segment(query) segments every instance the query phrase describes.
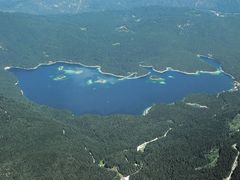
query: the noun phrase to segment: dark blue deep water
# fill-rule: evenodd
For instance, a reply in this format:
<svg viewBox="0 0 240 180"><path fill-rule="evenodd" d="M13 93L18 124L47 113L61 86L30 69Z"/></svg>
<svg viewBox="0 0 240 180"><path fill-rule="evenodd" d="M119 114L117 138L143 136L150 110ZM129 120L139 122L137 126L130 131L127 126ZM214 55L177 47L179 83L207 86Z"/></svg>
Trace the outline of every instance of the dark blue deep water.
<svg viewBox="0 0 240 180"><path fill-rule="evenodd" d="M64 63L57 63L53 65L44 65L34 70L28 70L17 68L11 68L10 71L14 73L18 79L20 88L23 90L25 96L37 103L46 105L57 108L69 110L79 115L86 114L99 114L103 115L116 114L132 114L136 115L141 114L148 107L156 103L169 103L174 102L194 93L205 93L214 94L233 88L233 79L222 71L217 71L213 74L203 73L189 75L175 71L167 71L163 73L155 72L150 68L146 68L152 73L142 78L134 79L123 79L110 75L105 75L99 72L97 68L88 68L83 66Z"/></svg>

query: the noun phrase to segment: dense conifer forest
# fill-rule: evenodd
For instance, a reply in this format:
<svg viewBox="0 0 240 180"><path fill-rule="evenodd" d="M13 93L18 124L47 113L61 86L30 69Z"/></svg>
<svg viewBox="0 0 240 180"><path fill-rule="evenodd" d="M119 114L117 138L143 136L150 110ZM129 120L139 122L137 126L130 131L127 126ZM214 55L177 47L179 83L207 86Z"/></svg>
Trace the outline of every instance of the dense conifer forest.
<svg viewBox="0 0 240 180"><path fill-rule="evenodd" d="M129 176L133 179L214 179L218 180L229 176L232 166L240 147L240 95L239 91L224 92L217 95L195 94L173 104L156 104L146 116L115 115L107 116L88 115L76 116L71 112L55 109L42 105L38 105L21 95L20 88L14 84L18 81L14 75L3 69L8 66L33 67L41 63L56 61L80 62L89 65L101 65L103 71L124 75L130 72L136 72L140 75L147 72L138 65L153 65L156 69L163 70L168 67L188 72L194 72L200 70L210 71L214 69L198 59L197 54L212 54L222 65L224 71L234 76L237 82L240 78L239 48L240 44L240 15L230 15L219 17L209 12L187 9L149 7L126 11L118 11L87 13L78 15L39 16L23 14L0 13L0 128L0 179L93 179L118 179ZM236 166L231 179L240 179L240 166ZM159 139L148 144L139 151L138 146L155 138ZM189 105L189 103L199 104L207 108L201 108Z"/></svg>

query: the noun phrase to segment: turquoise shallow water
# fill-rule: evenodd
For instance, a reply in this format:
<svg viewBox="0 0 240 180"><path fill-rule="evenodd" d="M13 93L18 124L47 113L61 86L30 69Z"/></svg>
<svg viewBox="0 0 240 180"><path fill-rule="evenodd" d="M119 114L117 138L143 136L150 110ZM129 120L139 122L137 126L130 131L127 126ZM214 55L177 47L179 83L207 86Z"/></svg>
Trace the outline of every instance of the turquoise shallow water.
<svg viewBox="0 0 240 180"><path fill-rule="evenodd" d="M171 103L180 100L189 95L196 93L204 93L215 94L233 88L233 79L228 75L222 72L218 71L212 74L205 73L193 74L186 74L171 70L161 73L153 71L152 68L147 68L150 73L144 77L135 79L123 79L110 75L106 75L99 72L97 68L90 68L78 65L63 63L57 63L52 65L43 65L33 70L29 70L17 68L11 68L10 71L15 74L19 81L19 86L23 91L25 96L37 103L47 105L56 108L69 110L78 115L87 114L98 114L102 115L117 114L128 114L139 115L148 107L156 103ZM220 65L212 61L211 62L219 70Z"/></svg>

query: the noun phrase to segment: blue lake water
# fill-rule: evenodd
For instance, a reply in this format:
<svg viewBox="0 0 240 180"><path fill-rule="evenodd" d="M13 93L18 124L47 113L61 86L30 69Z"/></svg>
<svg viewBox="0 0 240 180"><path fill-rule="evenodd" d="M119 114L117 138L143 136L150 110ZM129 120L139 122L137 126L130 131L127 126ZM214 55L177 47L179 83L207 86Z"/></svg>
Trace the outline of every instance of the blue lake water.
<svg viewBox="0 0 240 180"><path fill-rule="evenodd" d="M52 65L43 65L33 70L29 70L17 68L11 68L10 71L15 74L19 81L19 86L23 91L25 96L37 103L47 105L56 108L69 110L78 115L87 114L98 114L102 115L117 114L128 114L139 115L148 107L157 103L171 103L180 100L185 97L194 93L204 93L215 94L233 88L233 79L228 75L221 71L217 71L211 74L205 73L192 74L190 75L171 70L161 73L153 71L151 68L147 68L151 73L144 77L135 79L124 79L110 75L100 73L97 68L89 68L79 65L63 63L57 63Z"/></svg>

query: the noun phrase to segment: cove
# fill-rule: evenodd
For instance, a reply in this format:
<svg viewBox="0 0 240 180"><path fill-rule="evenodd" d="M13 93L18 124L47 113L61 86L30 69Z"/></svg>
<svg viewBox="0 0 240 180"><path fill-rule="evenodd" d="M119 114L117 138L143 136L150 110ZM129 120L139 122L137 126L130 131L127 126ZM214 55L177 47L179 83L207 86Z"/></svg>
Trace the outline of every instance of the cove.
<svg viewBox="0 0 240 180"><path fill-rule="evenodd" d="M89 114L107 115L114 114L127 114L138 115L142 114L145 109L150 106L157 103L171 103L180 100L189 95L196 93L203 93L214 94L232 89L234 78L223 72L220 65L205 57L201 60L211 61L211 65L216 66L216 71L212 72L206 72L186 73L168 68L166 71L160 72L151 67L142 67L147 69L149 73L141 77L137 77L134 73L126 77L116 76L112 74L102 73L99 67L88 67L78 64L72 64L63 62L59 62L46 65L40 65L34 69L14 68L6 68L16 76L19 82L18 85L22 90L27 98L39 104L47 105L51 107L62 109L69 110L78 115Z"/></svg>

